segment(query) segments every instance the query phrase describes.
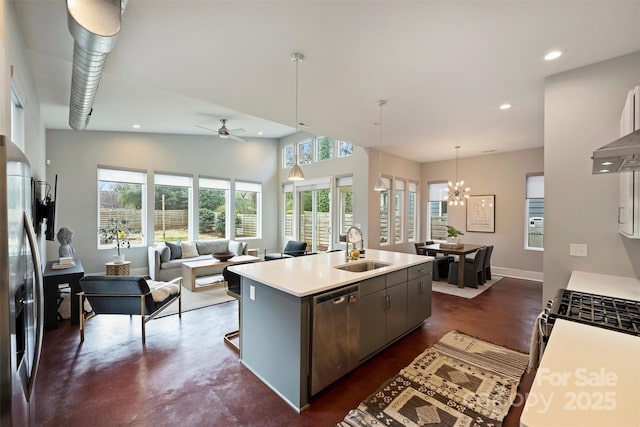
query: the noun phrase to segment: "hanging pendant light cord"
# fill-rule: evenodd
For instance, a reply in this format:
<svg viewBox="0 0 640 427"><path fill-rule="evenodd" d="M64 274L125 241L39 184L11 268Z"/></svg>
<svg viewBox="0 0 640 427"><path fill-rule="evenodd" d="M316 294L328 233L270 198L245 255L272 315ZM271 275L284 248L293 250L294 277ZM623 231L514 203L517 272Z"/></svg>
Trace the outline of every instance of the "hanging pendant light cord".
<svg viewBox="0 0 640 427"><path fill-rule="evenodd" d="M382 101L378 101L380 108L379 117L380 115L379 122L379 145L380 143L379 152L379 176L381 179L381 157L382 137L382 107L385 103Z"/></svg>

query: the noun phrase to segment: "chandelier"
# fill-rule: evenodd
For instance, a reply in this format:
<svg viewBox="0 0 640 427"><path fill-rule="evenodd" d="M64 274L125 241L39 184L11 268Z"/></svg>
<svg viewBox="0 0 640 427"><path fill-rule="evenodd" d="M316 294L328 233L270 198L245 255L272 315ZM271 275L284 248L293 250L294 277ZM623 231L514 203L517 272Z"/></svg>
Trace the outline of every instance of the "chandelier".
<svg viewBox="0 0 640 427"><path fill-rule="evenodd" d="M456 150L456 164L455 185L450 180L448 183L448 204L455 206L464 206L464 200L469 198L469 194L466 194L470 191L470 187L463 188L464 180L458 181L458 152L460 147L459 145L454 147Z"/></svg>

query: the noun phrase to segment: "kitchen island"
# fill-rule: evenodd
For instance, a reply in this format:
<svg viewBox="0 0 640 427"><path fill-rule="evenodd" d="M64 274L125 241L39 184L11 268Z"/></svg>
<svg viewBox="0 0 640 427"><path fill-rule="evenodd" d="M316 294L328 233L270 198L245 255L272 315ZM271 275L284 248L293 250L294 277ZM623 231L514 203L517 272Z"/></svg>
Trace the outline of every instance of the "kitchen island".
<svg viewBox="0 0 640 427"><path fill-rule="evenodd" d="M432 258L427 256L367 249L366 258L355 261L346 261L344 252L325 253L230 267L230 270L242 276L240 308L240 356L242 363L299 412L307 407L314 378L314 366L318 364L312 355L318 328L326 325L314 324L314 313L318 319L316 303L321 300L318 296L331 291L350 292L348 299L356 308L348 313L349 328L332 331L335 336L342 336L348 332L349 344L357 354L356 363L361 363L420 325L431 313L431 286ZM374 264L376 268L359 272L347 271L339 267L358 269L366 263ZM344 367L342 360L334 360L336 369L349 371L356 366ZM355 287L358 296L352 295ZM336 303L344 299L335 298Z"/></svg>

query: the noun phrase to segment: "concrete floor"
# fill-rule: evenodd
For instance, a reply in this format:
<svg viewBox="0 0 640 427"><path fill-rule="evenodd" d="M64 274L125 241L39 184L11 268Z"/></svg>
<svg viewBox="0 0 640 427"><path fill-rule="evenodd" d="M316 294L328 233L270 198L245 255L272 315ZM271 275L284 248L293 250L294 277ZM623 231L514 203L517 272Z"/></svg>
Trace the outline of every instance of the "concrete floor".
<svg viewBox="0 0 640 427"><path fill-rule="evenodd" d="M542 283L504 278L481 295L471 300L434 292L432 315L422 327L403 338L314 397L308 410L298 414L239 362L238 354L223 340L223 334L237 327L237 302L231 302L184 313L181 320L173 315L148 322L146 349L141 345L139 317L130 321L129 316L98 316L88 322L84 344L80 345L78 329L67 321L59 321L59 328L45 333L43 353L35 391L36 419L34 425L49 426L333 426L385 381L450 330L457 330L528 354L531 331L541 305ZM531 386L534 374L525 374L521 383L518 400L505 419L504 426L518 426L522 407L522 398Z"/></svg>

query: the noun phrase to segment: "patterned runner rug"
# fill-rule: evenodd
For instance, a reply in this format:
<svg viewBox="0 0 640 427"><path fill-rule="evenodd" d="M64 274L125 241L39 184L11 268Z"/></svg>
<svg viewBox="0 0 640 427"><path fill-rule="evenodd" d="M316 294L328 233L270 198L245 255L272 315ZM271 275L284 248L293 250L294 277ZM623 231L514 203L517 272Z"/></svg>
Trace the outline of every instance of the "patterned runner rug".
<svg viewBox="0 0 640 427"><path fill-rule="evenodd" d="M355 409L350 411L338 427L355 426L501 426L503 420L516 396L518 384L528 364L528 355L468 336L453 330L447 334L384 384Z"/></svg>

